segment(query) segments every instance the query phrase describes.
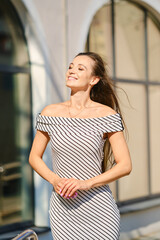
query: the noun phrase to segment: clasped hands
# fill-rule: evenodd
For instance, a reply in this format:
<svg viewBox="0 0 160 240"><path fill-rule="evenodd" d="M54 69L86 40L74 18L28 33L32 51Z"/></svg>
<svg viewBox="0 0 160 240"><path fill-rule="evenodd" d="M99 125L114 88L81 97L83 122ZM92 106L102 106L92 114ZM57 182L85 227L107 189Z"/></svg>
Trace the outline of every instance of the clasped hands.
<svg viewBox="0 0 160 240"><path fill-rule="evenodd" d="M73 178L61 178L58 176L57 176L55 181L53 185L56 192L57 193L62 197L67 198L67 199L74 198L78 195L77 191L80 190L89 190L89 181L87 180L80 180Z"/></svg>

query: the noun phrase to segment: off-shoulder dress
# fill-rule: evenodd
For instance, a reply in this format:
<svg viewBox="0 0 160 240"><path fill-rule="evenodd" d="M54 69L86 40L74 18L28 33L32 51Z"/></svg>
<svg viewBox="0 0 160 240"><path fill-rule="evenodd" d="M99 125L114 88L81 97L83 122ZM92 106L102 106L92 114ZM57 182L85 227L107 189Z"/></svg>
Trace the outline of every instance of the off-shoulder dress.
<svg viewBox="0 0 160 240"><path fill-rule="evenodd" d="M91 178L102 173L103 149L105 141L103 138L104 133L123 131L123 126L120 113L115 114L103 117L91 118L73 118L61 117L45 116L38 113L36 124L36 129L42 131L47 132L50 138L52 157L53 171L61 177L64 178L74 178L83 180ZM50 222L53 238L55 240L115 240L119 239L120 229L120 216L118 208L108 185L103 185L105 186L96 187L86 191L78 191L78 196L75 198L66 199L62 197L53 190L50 200Z"/></svg>

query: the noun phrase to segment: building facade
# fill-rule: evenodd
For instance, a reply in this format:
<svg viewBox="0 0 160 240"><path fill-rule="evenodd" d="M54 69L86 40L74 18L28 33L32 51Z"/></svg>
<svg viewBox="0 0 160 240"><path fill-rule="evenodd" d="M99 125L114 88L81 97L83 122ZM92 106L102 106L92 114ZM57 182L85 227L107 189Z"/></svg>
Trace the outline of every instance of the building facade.
<svg viewBox="0 0 160 240"><path fill-rule="evenodd" d="M0 147L1 151L0 168L0 229L4 228L9 224L14 224L18 222L22 224L27 222L39 226L48 226L48 212L49 200L52 189L50 185L35 173L33 173L28 163L28 156L35 132L34 127L37 113L41 112L44 106L66 100L69 96L69 91L65 86L65 73L69 64L77 53L84 51L94 51L100 54L107 62L109 75L117 85L116 89L128 131L127 139L133 163L133 170L130 175L110 185L121 212L121 232L128 232L137 228L160 220L160 176L159 172L160 166L160 146L159 141L160 123L160 0L135 0L131 1L125 0L63 0L59 1L53 0L42 1L38 0L6 0L0 0L0 77L1 121L0 128L1 136ZM48 166L52 167L50 151L48 146L44 156L44 160Z"/></svg>

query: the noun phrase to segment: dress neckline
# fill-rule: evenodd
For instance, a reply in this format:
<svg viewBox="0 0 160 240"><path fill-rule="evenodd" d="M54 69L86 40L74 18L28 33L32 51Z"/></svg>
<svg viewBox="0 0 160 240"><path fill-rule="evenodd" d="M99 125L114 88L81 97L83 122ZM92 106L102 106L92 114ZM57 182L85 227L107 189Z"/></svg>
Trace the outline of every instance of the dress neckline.
<svg viewBox="0 0 160 240"><path fill-rule="evenodd" d="M51 116L41 115L41 113L39 113L38 116L41 117L55 119L59 119L74 120L95 120L113 117L120 116L120 114L119 113L111 114L106 116L98 117L83 118L66 117L58 116Z"/></svg>

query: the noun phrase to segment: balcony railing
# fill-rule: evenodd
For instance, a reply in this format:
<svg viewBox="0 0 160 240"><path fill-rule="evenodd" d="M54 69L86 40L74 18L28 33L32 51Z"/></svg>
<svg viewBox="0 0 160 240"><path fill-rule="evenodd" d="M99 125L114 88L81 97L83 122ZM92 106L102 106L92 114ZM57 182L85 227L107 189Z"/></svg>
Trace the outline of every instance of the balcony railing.
<svg viewBox="0 0 160 240"><path fill-rule="evenodd" d="M37 235L33 230L29 229L26 230L19 234L14 238L11 240L38 240L38 236Z"/></svg>

